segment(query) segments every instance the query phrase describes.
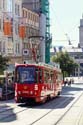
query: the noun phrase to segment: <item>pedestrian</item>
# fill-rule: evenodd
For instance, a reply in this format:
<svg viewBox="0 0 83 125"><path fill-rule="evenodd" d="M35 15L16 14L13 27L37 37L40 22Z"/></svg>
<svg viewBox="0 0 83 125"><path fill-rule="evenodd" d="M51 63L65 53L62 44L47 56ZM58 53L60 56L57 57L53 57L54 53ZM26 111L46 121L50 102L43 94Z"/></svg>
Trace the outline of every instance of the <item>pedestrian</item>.
<svg viewBox="0 0 83 125"><path fill-rule="evenodd" d="M71 86L72 80L70 79L68 83L69 86Z"/></svg>
<svg viewBox="0 0 83 125"><path fill-rule="evenodd" d="M71 79L71 83L74 84L74 79Z"/></svg>
<svg viewBox="0 0 83 125"><path fill-rule="evenodd" d="M66 86L68 82L68 80L67 78L64 82L64 86Z"/></svg>

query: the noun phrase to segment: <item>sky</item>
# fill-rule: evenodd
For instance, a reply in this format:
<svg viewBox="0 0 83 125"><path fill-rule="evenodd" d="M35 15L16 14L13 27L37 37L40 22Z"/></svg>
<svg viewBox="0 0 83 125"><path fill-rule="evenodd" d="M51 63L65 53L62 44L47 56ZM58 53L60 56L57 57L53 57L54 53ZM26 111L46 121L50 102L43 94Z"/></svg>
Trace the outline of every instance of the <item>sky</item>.
<svg viewBox="0 0 83 125"><path fill-rule="evenodd" d="M73 46L77 46L79 42L79 33L80 19L82 18L83 10L83 0L49 0L50 4L50 20L52 37L53 38L52 45L55 46L68 46L68 39L70 39Z"/></svg>

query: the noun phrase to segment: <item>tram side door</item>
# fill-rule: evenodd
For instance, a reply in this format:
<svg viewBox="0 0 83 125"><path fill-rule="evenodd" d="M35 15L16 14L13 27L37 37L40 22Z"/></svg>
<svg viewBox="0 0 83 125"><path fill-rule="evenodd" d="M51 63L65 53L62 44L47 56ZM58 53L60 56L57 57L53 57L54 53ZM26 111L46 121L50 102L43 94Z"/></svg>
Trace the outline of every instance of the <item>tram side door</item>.
<svg viewBox="0 0 83 125"><path fill-rule="evenodd" d="M43 83L43 69L39 68L39 83Z"/></svg>

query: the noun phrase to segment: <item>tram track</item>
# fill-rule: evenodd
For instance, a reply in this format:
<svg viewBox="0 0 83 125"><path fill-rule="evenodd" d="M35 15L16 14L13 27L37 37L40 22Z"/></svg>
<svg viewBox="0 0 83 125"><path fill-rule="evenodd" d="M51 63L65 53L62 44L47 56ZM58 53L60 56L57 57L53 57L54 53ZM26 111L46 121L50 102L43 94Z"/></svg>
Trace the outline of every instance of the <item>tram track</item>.
<svg viewBox="0 0 83 125"><path fill-rule="evenodd" d="M78 98L71 104L71 106L69 106L69 107L57 121L54 125L58 125L59 122L60 122L63 118L69 111L73 106L79 100L80 97L83 96L83 92L80 94L80 96L78 96ZM48 112L39 118L39 119L36 120L30 124L29 125L33 125L35 124L43 118L54 111L54 109L52 109ZM56 108L60 107L61 105L65 104L69 99L67 99L65 101L60 104ZM80 125L80 124L76 124L76 125ZM79 121L78 122L79 123ZM82 112L83 113L83 112ZM83 114L82 114L83 115ZM80 116L81 117L81 116ZM28 125L28 124L27 125Z"/></svg>
<svg viewBox="0 0 83 125"><path fill-rule="evenodd" d="M69 101L70 101L72 97L68 98L67 97L64 101L61 97L60 99L62 99L61 103L59 104L58 105L58 101L56 98L57 102L56 100L56 105L54 105L54 102L53 105L54 106L56 106L52 109L49 108L49 111L48 111L41 116L40 116L35 120L29 124L26 125L31 125L35 124L41 120L49 114L53 112L55 109L56 108L62 107L64 105ZM67 113L72 107L79 99L83 94L83 92L75 99L77 100L73 100L75 101L70 105L72 106L69 106L69 107L57 121L55 124L56 125L60 122ZM28 109L26 108L19 110L21 111L16 111L15 114L10 114L1 118L0 117L0 121L3 121L11 117L13 117L13 115L18 115L18 114L28 110L32 110L33 109L29 107ZM47 102L46 104L36 107L36 108L45 109L48 105L50 108L50 102ZM11 109L5 110L4 109L5 114L6 112L12 110L12 108ZM13 107L14 109L19 107L17 106L15 107ZM34 108L35 108L35 107L34 106Z"/></svg>
<svg viewBox="0 0 83 125"><path fill-rule="evenodd" d="M20 111L16 111L15 114L13 113L6 116L4 116L2 118L0 118L0 121L3 121L13 116L13 115L16 115L25 111L27 111L27 110L33 110L30 108L32 106L26 108L26 107L24 109L23 108ZM17 108L18 109L19 107L18 106L12 106L12 108L8 108L8 109L6 109L7 108L7 106L4 107L5 109L1 110L0 113L5 113L6 114L7 112L9 112L14 109L14 110ZM45 109L46 107L49 107L50 108L50 103L51 103L51 101L54 101L54 100L51 100L43 105L40 105L36 107L33 106L33 108L40 108L40 109ZM58 105L58 101L57 98L55 100L56 100L56 108L58 108L59 105ZM42 118L47 115L46 114L49 114L51 112L51 110L49 112L42 116ZM66 101L67 103L68 99L66 99L64 101ZM60 98L61 99L61 102L64 99ZM52 105L55 105L54 103ZM27 109L28 108L28 109Z"/></svg>
<svg viewBox="0 0 83 125"><path fill-rule="evenodd" d="M83 97L83 92L82 92L79 97L75 100L65 113L60 117L54 125L58 125L58 124L64 117L65 116L66 116L69 111L73 106L80 98L82 95ZM77 122L76 125L78 125ZM78 121L79 123L79 120Z"/></svg>
<svg viewBox="0 0 83 125"><path fill-rule="evenodd" d="M54 111L54 109L52 109L46 113L45 114L30 124L29 125L32 125L34 124L49 114L48 114ZM69 99L66 99L66 100L65 99L63 103L61 103L60 105L57 104L56 108L58 108L58 106L60 106L66 103ZM28 124L27 125L28 125Z"/></svg>

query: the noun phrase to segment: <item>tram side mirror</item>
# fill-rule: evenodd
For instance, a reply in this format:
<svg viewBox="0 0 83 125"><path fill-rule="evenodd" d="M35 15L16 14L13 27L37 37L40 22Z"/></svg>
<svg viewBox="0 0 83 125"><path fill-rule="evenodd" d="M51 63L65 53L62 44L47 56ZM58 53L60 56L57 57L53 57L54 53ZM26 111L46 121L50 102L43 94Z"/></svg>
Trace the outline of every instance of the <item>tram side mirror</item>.
<svg viewBox="0 0 83 125"><path fill-rule="evenodd" d="M22 63L27 64L28 64L28 61L26 60Z"/></svg>
<svg viewBox="0 0 83 125"><path fill-rule="evenodd" d="M24 61L24 64L26 64L26 61Z"/></svg>

